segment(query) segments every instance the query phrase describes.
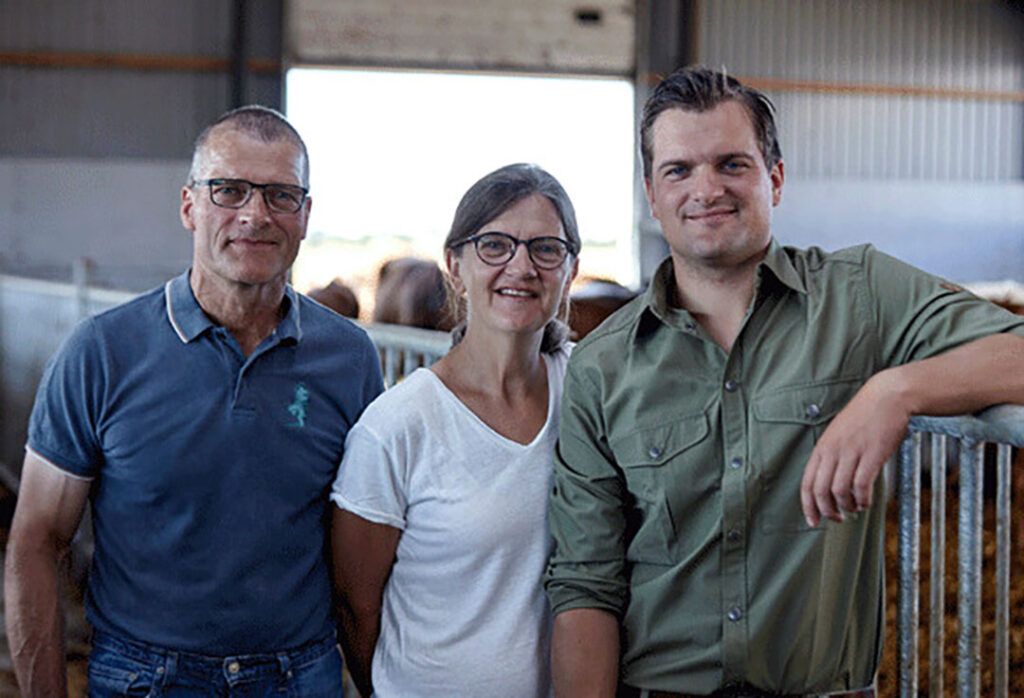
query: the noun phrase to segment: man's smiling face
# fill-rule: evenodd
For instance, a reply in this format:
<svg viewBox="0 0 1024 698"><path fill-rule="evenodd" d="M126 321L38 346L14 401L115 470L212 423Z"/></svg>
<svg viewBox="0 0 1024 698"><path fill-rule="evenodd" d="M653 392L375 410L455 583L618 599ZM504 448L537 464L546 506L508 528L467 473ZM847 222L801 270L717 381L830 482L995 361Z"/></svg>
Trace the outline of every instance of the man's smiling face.
<svg viewBox="0 0 1024 698"><path fill-rule="evenodd" d="M652 127L652 168L645 185L652 215L659 220L675 264L694 269L726 269L743 265L764 252L770 240L771 209L780 201L783 181L783 166L781 161L768 170L759 147L748 111L740 101L727 100L704 112L670 108L659 115Z"/></svg>

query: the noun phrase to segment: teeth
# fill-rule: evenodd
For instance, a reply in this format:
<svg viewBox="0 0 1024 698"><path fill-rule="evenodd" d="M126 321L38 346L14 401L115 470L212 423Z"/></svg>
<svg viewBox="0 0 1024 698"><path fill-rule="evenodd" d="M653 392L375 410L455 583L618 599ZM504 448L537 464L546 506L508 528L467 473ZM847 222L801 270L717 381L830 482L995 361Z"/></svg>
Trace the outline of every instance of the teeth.
<svg viewBox="0 0 1024 698"><path fill-rule="evenodd" d="M508 295L520 297L531 297L535 294L529 292L515 289L501 289L497 292L502 295Z"/></svg>

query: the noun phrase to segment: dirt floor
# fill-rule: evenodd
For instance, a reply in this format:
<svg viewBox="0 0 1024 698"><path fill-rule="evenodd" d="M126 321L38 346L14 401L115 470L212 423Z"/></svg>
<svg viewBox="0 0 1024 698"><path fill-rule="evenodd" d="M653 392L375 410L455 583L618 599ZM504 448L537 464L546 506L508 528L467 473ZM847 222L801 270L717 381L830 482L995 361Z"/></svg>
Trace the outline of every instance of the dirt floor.
<svg viewBox="0 0 1024 698"><path fill-rule="evenodd" d="M887 608L886 643L878 680L879 697L898 696L896 618L897 590L897 542L896 510L894 501L889 507L887 526ZM947 574L945 598L945 655L944 666L945 696L956 695L957 593L956 566L956 504L955 483L951 483L947 506L946 541ZM993 696L994 608L994 552L994 505L986 500L984 544L982 622L982 696ZM1024 696L1024 554L1019 541L1015 541L1011 564L1010 645L1009 696ZM922 530L920 607L922 619L919 632L919 696L928 696L928 629L930 533L930 494L924 489L922 500ZM84 697L87 647L82 640L71 637L69 643L69 685L71 698ZM4 636L0 651L0 698L18 697ZM71 603L68 608L69 628L77 638L83 637L83 615L80 603ZM6 542L6 530L0 530L0 546Z"/></svg>

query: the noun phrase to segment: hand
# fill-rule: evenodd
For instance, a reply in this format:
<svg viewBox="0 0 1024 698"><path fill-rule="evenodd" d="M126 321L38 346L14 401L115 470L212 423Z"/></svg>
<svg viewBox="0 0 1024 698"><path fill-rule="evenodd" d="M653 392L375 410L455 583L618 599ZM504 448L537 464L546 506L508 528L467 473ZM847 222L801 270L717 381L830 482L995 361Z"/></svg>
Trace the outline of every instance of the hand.
<svg viewBox="0 0 1024 698"><path fill-rule="evenodd" d="M896 378L898 369L889 369L872 377L830 423L815 446L805 468L800 491L803 512L809 525L815 528L823 517L839 522L844 520L844 511L859 512L871 506L873 487L879 472L904 439L912 412L904 405Z"/></svg>

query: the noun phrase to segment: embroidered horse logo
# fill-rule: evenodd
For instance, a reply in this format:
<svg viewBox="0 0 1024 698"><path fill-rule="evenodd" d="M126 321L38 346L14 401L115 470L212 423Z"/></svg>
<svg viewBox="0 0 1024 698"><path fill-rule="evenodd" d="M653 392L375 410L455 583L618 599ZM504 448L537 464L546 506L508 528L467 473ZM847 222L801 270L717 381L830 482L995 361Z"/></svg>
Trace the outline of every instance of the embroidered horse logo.
<svg viewBox="0 0 1024 698"><path fill-rule="evenodd" d="M306 414L307 407L309 400L309 389L301 382L295 386L293 401L287 406L287 410L294 418L294 422L287 426L300 428L305 426Z"/></svg>

